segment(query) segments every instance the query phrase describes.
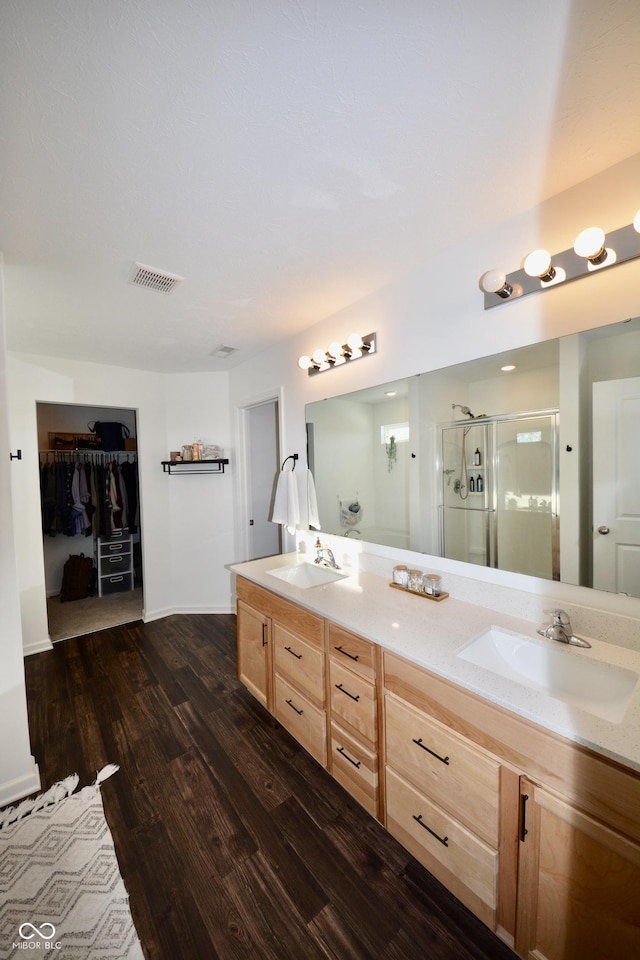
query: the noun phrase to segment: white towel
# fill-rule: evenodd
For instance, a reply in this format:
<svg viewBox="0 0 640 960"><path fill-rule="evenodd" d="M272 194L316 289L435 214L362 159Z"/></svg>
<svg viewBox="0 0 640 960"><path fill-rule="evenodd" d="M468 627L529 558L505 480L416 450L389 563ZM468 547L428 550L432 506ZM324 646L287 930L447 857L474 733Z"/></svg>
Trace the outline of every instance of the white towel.
<svg viewBox="0 0 640 960"><path fill-rule="evenodd" d="M311 471L308 467L307 472L307 489L308 511L308 525L319 531L321 528L319 517L316 493L314 479Z"/></svg>
<svg viewBox="0 0 640 960"><path fill-rule="evenodd" d="M296 477L293 470L281 471L278 479L271 521L285 525L288 532L293 535L300 519L298 494Z"/></svg>

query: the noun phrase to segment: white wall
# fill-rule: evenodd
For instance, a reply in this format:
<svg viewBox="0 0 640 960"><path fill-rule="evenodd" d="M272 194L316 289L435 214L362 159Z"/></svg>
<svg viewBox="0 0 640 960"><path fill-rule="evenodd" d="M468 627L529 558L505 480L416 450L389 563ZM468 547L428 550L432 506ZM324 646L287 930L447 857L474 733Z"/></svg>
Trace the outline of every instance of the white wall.
<svg viewBox="0 0 640 960"><path fill-rule="evenodd" d="M16 447L11 447L8 428L4 313L4 294L2 264L0 259L0 625L0 807L29 793L37 791L40 786L38 770L30 750L21 627L11 499L11 474L20 474L23 461L9 459L9 451L16 452Z"/></svg>
<svg viewBox="0 0 640 960"><path fill-rule="evenodd" d="M226 373L177 374L165 377L167 451L177 450L195 440L220 445L231 462L223 475L174 475L163 478L169 495L170 511L163 533L163 548L169 554L172 589L171 609L177 612L228 613L232 608L229 573L223 567L234 557L233 498L233 459L230 455L230 429L228 395L228 378Z"/></svg>
<svg viewBox="0 0 640 960"><path fill-rule="evenodd" d="M25 654L49 647L47 622L39 489L36 408L38 402L72 403L100 407L126 407L137 412L145 620L151 620L179 610L230 610L229 578L220 565L233 557L232 510L230 477L171 477L163 473L160 461L168 459L169 451L200 436L229 447L229 415L226 374L176 376L41 357L15 356L8 358L9 411L12 442L23 449L22 473L14 479L12 491Z"/></svg>

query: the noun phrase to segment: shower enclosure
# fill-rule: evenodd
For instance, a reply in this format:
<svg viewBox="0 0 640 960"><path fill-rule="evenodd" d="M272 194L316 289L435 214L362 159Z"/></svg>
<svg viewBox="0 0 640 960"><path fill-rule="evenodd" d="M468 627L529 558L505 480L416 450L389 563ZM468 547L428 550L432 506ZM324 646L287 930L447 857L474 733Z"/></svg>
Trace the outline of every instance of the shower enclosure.
<svg viewBox="0 0 640 960"><path fill-rule="evenodd" d="M559 519L557 452L558 434L558 414L556 410L508 416L485 417L444 425L440 427L442 479L440 509L441 554L445 557L495 567L499 564L500 568L547 579L559 579L558 523Z"/></svg>

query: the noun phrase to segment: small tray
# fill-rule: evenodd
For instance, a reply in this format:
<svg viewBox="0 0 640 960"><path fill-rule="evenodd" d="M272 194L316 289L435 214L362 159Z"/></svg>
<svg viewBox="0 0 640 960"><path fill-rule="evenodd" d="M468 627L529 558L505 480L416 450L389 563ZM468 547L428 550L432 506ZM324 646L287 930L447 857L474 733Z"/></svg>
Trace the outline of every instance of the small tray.
<svg viewBox="0 0 640 960"><path fill-rule="evenodd" d="M413 595L436 602L446 599L450 595L446 592L441 592L440 595L436 596L417 591L412 590L407 587L404 587L398 584L392 582L388 585L394 589Z"/></svg>

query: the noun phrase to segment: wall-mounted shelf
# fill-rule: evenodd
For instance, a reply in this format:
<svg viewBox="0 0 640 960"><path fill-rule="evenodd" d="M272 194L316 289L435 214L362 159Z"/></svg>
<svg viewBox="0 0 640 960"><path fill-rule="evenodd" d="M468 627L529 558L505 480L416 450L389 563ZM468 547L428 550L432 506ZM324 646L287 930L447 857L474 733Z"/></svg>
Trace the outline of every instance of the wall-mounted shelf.
<svg viewBox="0 0 640 960"><path fill-rule="evenodd" d="M229 464L229 459L220 459L216 460L180 461L162 461L163 471L171 475L184 474L198 474L202 475L209 474L223 474L225 471L225 465Z"/></svg>

